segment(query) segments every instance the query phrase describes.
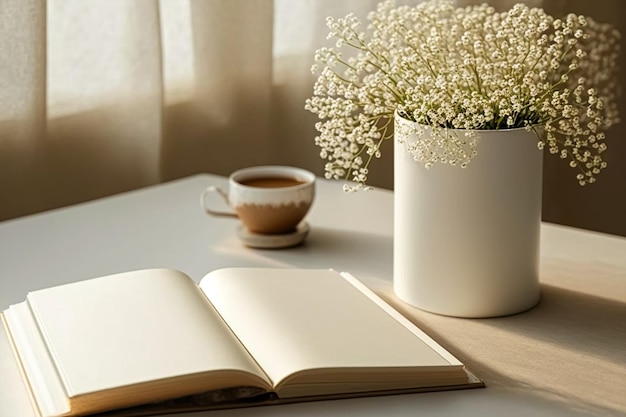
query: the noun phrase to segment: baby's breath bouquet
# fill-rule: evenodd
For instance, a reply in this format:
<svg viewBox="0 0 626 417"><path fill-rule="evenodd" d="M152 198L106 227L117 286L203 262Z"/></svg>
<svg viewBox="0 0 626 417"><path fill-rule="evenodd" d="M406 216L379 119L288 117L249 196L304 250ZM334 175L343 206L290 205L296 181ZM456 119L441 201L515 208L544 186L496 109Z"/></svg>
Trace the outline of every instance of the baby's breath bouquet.
<svg viewBox="0 0 626 417"><path fill-rule="evenodd" d="M381 3L368 17L369 24L363 32L361 22L352 14L340 19L328 18L329 38L337 40L335 46L317 50L315 57L321 68L312 97L307 100L305 108L318 115L316 144L321 148L320 156L327 161L325 168L327 178L354 180L357 190L366 184L370 162L380 156L383 143L393 137L394 114L413 122L414 131L400 131L399 140L413 133L424 139L407 148L415 160L429 167L436 163L466 166L479 151L476 140L482 130L524 128L538 132L538 146L568 161L581 185L594 182L597 174L607 165L601 156L606 149L605 130L619 121L617 73L620 34L610 26L598 23L587 17L570 14L562 19L553 18L541 9L519 4L501 14L486 4L461 8L455 7L452 1L432 0L413 6L396 6L392 0ZM312 69L316 74L320 69L316 63ZM432 132L426 138L423 127Z"/></svg>

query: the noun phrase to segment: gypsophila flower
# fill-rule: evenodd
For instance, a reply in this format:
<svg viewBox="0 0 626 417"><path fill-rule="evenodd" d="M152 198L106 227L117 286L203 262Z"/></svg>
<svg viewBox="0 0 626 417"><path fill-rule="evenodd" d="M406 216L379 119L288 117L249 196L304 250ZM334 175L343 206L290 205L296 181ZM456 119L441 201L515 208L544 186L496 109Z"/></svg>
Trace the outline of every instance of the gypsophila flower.
<svg viewBox="0 0 626 417"><path fill-rule="evenodd" d="M390 0L379 4L368 16L367 28L352 14L340 19L328 18L329 39L334 39L334 46L321 48L316 53L313 71L319 74L312 96L304 107L318 116L316 144L320 147L320 156L326 160L326 178L346 178L355 182L357 186L346 186L347 190L362 189L367 180L370 163L380 157L384 143L394 136L393 121L394 113L413 122L409 131L397 131L396 136L400 141L415 133L422 139L407 147L415 160L429 168L436 163L466 166L479 151L476 140L481 130L494 129L526 128L538 131L538 147L567 160L569 165L578 170L576 178L581 185L595 182L596 175L607 166L601 155L606 151L605 131L619 120L617 101L619 89L616 76L620 34L610 26L598 23L587 17L571 14L557 20L540 9L518 4L501 14L487 4L456 9L452 0L430 0L414 6L397 6ZM464 129L468 134L459 138L453 129ZM427 126L432 134L422 136L423 130L420 125Z"/></svg>

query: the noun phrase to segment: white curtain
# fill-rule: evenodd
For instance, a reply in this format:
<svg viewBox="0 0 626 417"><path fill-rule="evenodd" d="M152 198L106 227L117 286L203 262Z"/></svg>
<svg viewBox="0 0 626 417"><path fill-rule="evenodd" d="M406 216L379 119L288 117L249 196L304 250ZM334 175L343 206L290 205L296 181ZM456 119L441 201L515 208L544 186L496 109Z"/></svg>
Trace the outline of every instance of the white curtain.
<svg viewBox="0 0 626 417"><path fill-rule="evenodd" d="M309 70L314 50L325 40L325 17L330 14L343 15L353 10L367 12L376 1L227 0L0 0L0 220L132 189L199 172L227 173L246 164L288 163L322 171L314 144L313 116L304 111L304 100L310 93L314 79Z"/></svg>
<svg viewBox="0 0 626 417"><path fill-rule="evenodd" d="M311 93L314 78L310 71L314 50L326 44L325 16L342 16L352 11L363 18L379 1L375 0L0 0L0 220L6 219L165 181L199 172L226 174L237 168L255 164L278 163L297 165L321 174L324 167L313 142L315 117L304 110L304 101ZM526 0L528 4L549 6L553 14L572 8L594 15L584 1L546 0ZM392 187L392 168L389 154L371 173L372 185ZM618 16L624 11L621 0L600 0L603 16ZM501 8L510 7L512 0L491 1ZM456 0L460 4L480 3L484 0ZM403 3L415 3L421 0L398 0Z"/></svg>

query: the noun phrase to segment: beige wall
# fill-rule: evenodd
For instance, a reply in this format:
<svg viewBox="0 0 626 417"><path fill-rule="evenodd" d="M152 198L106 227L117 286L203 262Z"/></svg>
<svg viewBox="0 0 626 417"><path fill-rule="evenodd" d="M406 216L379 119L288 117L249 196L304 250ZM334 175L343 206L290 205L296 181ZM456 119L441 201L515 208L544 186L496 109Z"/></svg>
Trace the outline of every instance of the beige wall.
<svg viewBox="0 0 626 417"><path fill-rule="evenodd" d="M546 156L544 168L544 202L543 217L547 221L626 236L626 97L622 94L620 106L621 123L613 127L607 134L607 150L605 158L608 163L608 168L600 174L596 183L589 186L581 187L573 180L571 169L555 157ZM589 16L600 22L612 23L622 34L621 50L620 77L622 84L622 89L626 88L626 27L624 19L626 15L626 2L621 0L545 0L544 8L555 17L565 11Z"/></svg>

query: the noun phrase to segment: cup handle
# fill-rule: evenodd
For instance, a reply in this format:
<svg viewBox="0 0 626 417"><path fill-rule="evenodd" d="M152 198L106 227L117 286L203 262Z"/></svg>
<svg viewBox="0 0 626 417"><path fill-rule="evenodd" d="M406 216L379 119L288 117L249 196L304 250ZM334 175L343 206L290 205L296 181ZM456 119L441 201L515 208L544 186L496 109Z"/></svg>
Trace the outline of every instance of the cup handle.
<svg viewBox="0 0 626 417"><path fill-rule="evenodd" d="M215 216L238 217L236 213L232 212L220 211L214 210L207 206L206 201L206 197L211 193L215 192L219 194L223 198L227 205L229 204L228 196L222 189L216 186L209 186L203 191L200 197L200 204L203 210L208 214Z"/></svg>

